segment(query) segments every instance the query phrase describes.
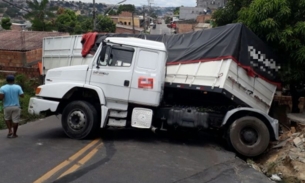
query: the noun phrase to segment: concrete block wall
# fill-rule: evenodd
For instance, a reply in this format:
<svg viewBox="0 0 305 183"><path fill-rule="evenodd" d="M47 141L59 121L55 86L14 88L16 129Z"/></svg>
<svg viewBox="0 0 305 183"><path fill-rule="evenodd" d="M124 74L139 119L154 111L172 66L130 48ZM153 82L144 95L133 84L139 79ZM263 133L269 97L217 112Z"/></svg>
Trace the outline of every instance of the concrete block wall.
<svg viewBox="0 0 305 183"><path fill-rule="evenodd" d="M37 61L41 61L42 57L42 49L36 49L38 50L34 50L26 52L26 62L29 63Z"/></svg>
<svg viewBox="0 0 305 183"><path fill-rule="evenodd" d="M196 18L197 23L205 23L206 20L210 20L211 19L211 15L201 15L197 16L197 20Z"/></svg>
<svg viewBox="0 0 305 183"><path fill-rule="evenodd" d="M5 66L22 67L23 65L23 61L24 63L25 59L22 52L8 51L0 50L0 66Z"/></svg>
<svg viewBox="0 0 305 183"><path fill-rule="evenodd" d="M39 49L30 51L25 52L15 51L10 51L0 50L0 66L20 67L26 66L24 65L29 63L34 62L41 61L42 55L42 49Z"/></svg>
<svg viewBox="0 0 305 183"><path fill-rule="evenodd" d="M194 28L196 24L177 24L178 32L179 33L184 33L193 32L194 30Z"/></svg>

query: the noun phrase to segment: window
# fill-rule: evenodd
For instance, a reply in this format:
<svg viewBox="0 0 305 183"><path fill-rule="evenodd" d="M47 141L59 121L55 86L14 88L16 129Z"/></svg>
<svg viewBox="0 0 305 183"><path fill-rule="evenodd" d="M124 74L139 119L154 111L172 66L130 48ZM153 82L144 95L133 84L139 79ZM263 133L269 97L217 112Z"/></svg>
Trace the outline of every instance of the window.
<svg viewBox="0 0 305 183"><path fill-rule="evenodd" d="M138 63L138 67L145 69L152 70L156 70L159 56L158 52L149 51L143 50L142 49L139 53Z"/></svg>
<svg viewBox="0 0 305 183"><path fill-rule="evenodd" d="M120 46L109 46L109 45L104 49L102 50L98 60L99 60L99 65L101 66L105 66L124 67L130 67L131 65L134 53L134 49Z"/></svg>

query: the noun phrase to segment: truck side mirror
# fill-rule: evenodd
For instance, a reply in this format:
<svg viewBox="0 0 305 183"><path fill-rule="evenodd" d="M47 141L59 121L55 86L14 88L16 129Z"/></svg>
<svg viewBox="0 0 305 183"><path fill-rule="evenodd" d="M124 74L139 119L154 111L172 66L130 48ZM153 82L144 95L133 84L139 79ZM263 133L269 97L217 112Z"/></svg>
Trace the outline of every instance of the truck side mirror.
<svg viewBox="0 0 305 183"><path fill-rule="evenodd" d="M104 43L101 51L98 58L97 63L97 68L99 68L99 66L102 66L100 65L104 66L108 65L109 60L109 56L111 53L111 46Z"/></svg>
<svg viewBox="0 0 305 183"><path fill-rule="evenodd" d="M107 48L107 46L104 42L102 45L102 49L100 55L100 60L104 60L105 59L105 55Z"/></svg>

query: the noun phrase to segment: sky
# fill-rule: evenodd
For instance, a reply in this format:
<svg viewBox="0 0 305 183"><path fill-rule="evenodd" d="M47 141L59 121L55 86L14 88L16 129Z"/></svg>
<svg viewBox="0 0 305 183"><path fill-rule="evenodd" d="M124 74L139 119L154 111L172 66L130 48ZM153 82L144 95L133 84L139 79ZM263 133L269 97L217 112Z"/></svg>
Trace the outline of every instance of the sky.
<svg viewBox="0 0 305 183"><path fill-rule="evenodd" d="M150 0L154 2L155 3L151 5L154 6L166 7L173 6L175 7L178 6L190 6L192 7L196 6L196 0ZM125 0L127 1L122 4L133 4L137 6L148 5L148 1L146 0ZM98 3L115 4L121 1L122 0L95 0L97 4ZM93 2L93 0L80 0L83 2ZM75 0L77 1L79 0Z"/></svg>

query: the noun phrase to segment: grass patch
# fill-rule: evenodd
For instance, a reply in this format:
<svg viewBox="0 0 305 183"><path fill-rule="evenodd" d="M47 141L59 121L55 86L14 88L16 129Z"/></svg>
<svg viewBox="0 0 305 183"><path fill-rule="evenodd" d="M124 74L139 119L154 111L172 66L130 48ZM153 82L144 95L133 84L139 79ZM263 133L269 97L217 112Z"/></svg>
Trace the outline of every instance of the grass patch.
<svg viewBox="0 0 305 183"><path fill-rule="evenodd" d="M20 85L22 87L24 94L24 98L20 98L20 105L22 110L21 111L21 115L20 117L22 121L21 120L20 124L24 124L30 121L33 121L40 118L41 118L45 117L42 115L36 116L38 115L32 115L28 113L28 107L30 98L34 96L36 87L40 85L39 80L33 79L28 78L26 75L22 74L19 74L15 76L15 83ZM6 127L6 123L5 125L3 110L0 113L0 129L5 129ZM1 77L0 75L0 87L7 83L6 82L4 78L3 74Z"/></svg>

